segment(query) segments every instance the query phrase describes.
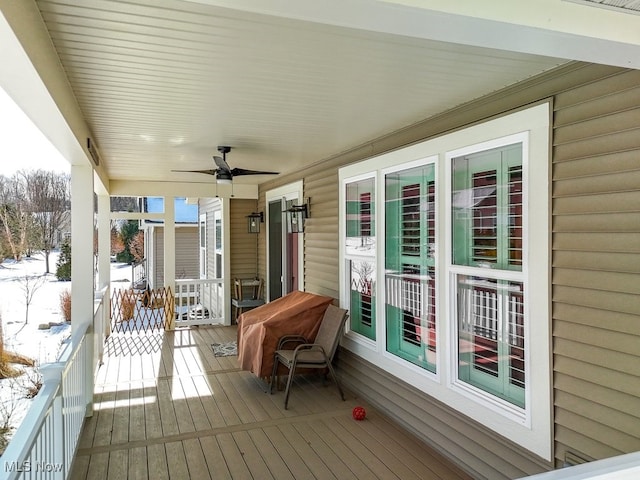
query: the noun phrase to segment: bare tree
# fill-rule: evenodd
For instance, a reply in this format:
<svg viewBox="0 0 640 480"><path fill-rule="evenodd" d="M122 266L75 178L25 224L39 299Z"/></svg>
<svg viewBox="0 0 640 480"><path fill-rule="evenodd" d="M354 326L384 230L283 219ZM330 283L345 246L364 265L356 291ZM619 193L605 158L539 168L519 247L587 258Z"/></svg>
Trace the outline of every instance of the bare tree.
<svg viewBox="0 0 640 480"><path fill-rule="evenodd" d="M132 255L135 262L141 262L144 258L144 231L138 231L131 240L130 245L130 251Z"/></svg>
<svg viewBox="0 0 640 480"><path fill-rule="evenodd" d="M67 214L70 196L69 190L69 175L41 170L21 171L20 173L25 180L27 201L29 210L33 218L38 231L45 260L45 273L50 273L49 255L54 245L56 235Z"/></svg>
<svg viewBox="0 0 640 480"><path fill-rule="evenodd" d="M25 323L16 333L18 333L27 325L29 317L29 309L36 292L43 285L47 278L46 275L36 276L31 276L27 275L19 278L20 286L22 291L25 304Z"/></svg>
<svg viewBox="0 0 640 480"><path fill-rule="evenodd" d="M3 239L8 247L14 260L20 261L26 248L26 244L27 236L32 219L27 210L25 186L22 178L16 174L10 178L5 176L0 176L0 221L2 228L1 232Z"/></svg>

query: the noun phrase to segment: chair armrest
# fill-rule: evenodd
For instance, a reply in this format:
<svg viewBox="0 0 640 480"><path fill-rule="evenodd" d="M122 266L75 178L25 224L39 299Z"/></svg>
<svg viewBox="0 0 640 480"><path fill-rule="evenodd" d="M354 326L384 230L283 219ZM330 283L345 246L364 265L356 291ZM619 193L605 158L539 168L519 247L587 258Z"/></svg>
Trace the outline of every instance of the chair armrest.
<svg viewBox="0 0 640 480"><path fill-rule="evenodd" d="M299 352L304 351L317 350L321 352L325 357L326 359L326 353L324 349L321 345L317 344L307 343L303 343L305 344L298 345L295 349L293 354L294 358L298 355Z"/></svg>
<svg viewBox="0 0 640 480"><path fill-rule="evenodd" d="M285 335L281 337L280 338L277 345L277 350L282 350L283 348L282 347L287 343L299 343L306 344L308 341L304 336L300 335Z"/></svg>

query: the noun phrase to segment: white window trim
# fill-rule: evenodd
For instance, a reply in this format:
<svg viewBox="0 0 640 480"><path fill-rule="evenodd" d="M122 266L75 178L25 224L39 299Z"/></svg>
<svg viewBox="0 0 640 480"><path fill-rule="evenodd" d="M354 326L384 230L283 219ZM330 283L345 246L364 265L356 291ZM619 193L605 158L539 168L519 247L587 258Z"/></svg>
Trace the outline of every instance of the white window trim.
<svg viewBox="0 0 640 480"><path fill-rule="evenodd" d="M340 288L342 305L346 305L344 250L345 235L344 216L344 187L347 182L377 173L376 205L377 267L377 340L375 346L363 341L354 334L345 337L342 345L357 355L459 411L548 461L552 461L552 381L550 311L550 200L549 174L550 107L547 102L523 110L341 168L339 172L340 190ZM449 212L451 192L450 159L470 149L477 151L482 145L503 144L507 138L525 138L523 146L523 185L527 192L535 192L535 208L523 204L528 220L523 248L527 255L521 272L515 275L525 281L526 364L527 378L525 409L510 407L507 403L475 391L457 380L456 335L453 319L449 318L452 291L451 274L461 267L451 265L451 222ZM436 159L437 204L436 297L438 346L436 375L387 353L385 347L383 282L379 276L384 270L384 207L383 172L399 170L401 166L428 162L434 155Z"/></svg>

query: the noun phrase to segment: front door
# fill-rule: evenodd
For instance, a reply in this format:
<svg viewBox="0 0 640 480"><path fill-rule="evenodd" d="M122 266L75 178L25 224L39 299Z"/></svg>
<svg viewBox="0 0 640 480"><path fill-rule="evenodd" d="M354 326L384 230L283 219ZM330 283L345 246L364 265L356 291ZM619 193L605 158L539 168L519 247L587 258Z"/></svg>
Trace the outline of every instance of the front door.
<svg viewBox="0 0 640 480"><path fill-rule="evenodd" d="M299 182L267 193L268 213L268 244L267 248L268 254L268 284L267 293L269 301L274 300L291 292L302 288L301 276L302 256L302 233L288 233L286 225L286 210L295 204L299 204L302 193L302 186Z"/></svg>

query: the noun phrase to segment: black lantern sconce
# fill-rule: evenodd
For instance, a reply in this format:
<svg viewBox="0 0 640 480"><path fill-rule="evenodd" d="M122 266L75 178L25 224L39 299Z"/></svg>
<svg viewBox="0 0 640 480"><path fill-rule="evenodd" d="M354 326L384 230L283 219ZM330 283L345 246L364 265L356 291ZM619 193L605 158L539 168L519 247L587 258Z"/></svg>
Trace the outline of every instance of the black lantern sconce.
<svg viewBox="0 0 640 480"><path fill-rule="evenodd" d="M253 213L247 215L247 223L248 233L256 233L254 234L260 233L260 223L264 223L264 217L263 212Z"/></svg>
<svg viewBox="0 0 640 480"><path fill-rule="evenodd" d="M308 197L302 205L292 205L287 211L287 225L289 233L301 233L304 231L304 227L305 219L309 217L309 206L310 200Z"/></svg>

